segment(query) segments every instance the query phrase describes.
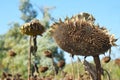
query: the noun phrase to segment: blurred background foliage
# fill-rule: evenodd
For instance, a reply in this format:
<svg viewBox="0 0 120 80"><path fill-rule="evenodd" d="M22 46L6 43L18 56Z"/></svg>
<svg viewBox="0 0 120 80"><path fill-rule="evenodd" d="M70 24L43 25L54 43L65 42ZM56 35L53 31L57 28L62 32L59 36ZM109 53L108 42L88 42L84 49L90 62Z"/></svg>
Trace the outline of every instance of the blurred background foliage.
<svg viewBox="0 0 120 80"><path fill-rule="evenodd" d="M0 74L1 76L2 72L5 72L12 73L14 69L14 73L17 73L24 74L24 77L27 77L27 64L28 60L27 60L29 45L29 37L25 35L21 34L19 29L21 25L19 22L14 22L16 23L12 23L8 25L11 26L10 30L5 34L4 35L0 35L0 71L1 69ZM43 7L45 8L40 8L40 10L43 15L43 19L41 20L42 24L46 27L46 32L42 35L44 36L38 36L37 41L38 50L36 54L37 54L37 58L34 58L32 55L32 60L34 61L38 61L38 67L42 65L45 66L49 67L51 69L52 64L52 60L44 56L44 51L47 50L51 50L53 54L54 58L54 60L56 63L61 60L65 60L64 57L63 51L59 49L55 43L52 39L49 32L47 31L49 28L49 23L51 19L50 13L49 12L50 8L46 7L48 8ZM20 0L19 10L21 11L21 15L20 20L21 18L24 22L24 23L28 22L37 17L38 13L33 7L29 0ZM8 51L12 49L15 52L18 54L14 57L10 57L8 54ZM50 72L54 70L52 70L47 71Z"/></svg>

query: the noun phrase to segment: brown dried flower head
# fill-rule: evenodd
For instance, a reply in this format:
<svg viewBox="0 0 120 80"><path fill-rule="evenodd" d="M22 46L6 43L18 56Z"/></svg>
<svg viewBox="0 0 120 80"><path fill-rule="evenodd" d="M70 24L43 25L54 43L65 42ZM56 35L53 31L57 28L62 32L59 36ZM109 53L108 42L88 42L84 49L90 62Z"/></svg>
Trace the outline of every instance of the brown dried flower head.
<svg viewBox="0 0 120 80"><path fill-rule="evenodd" d="M120 66L120 58L116 58L118 59L115 59L115 64L119 66Z"/></svg>
<svg viewBox="0 0 120 80"><path fill-rule="evenodd" d="M45 50L47 51L44 51L45 56L49 58L52 58L52 52L49 50Z"/></svg>
<svg viewBox="0 0 120 80"><path fill-rule="evenodd" d="M11 80L13 78L8 77L4 80Z"/></svg>
<svg viewBox="0 0 120 80"><path fill-rule="evenodd" d="M5 72L2 73L2 78L6 78L7 77L7 73Z"/></svg>
<svg viewBox="0 0 120 80"><path fill-rule="evenodd" d="M38 19L33 19L31 22L27 23L25 23L25 24L21 26L20 31L21 29L21 33L28 35L42 35L42 34L45 30L44 26L42 25Z"/></svg>
<svg viewBox="0 0 120 80"><path fill-rule="evenodd" d="M105 53L107 51L113 46L115 45L115 40L117 40L113 37L115 36L109 34L107 29L103 27L98 26L100 25L95 25L94 22L95 20L93 16L87 13L84 13L74 16L71 18L70 19L67 17L64 22L60 20L59 22L54 23L51 27L50 32L51 32L53 37L56 42L60 47L61 48L66 51L70 53L70 54L77 55L89 56L93 56Z"/></svg>
<svg viewBox="0 0 120 80"><path fill-rule="evenodd" d="M43 73L47 71L48 69L48 67L43 67L42 65L39 69L39 71Z"/></svg>
<svg viewBox="0 0 120 80"><path fill-rule="evenodd" d="M17 73L16 76L20 78L22 75L19 73Z"/></svg>
<svg viewBox="0 0 120 80"><path fill-rule="evenodd" d="M109 56L107 56L102 59L102 60L104 63L108 63L111 59L111 57Z"/></svg>
<svg viewBox="0 0 120 80"><path fill-rule="evenodd" d="M12 74L11 73L7 73L7 76L12 77Z"/></svg>
<svg viewBox="0 0 120 80"><path fill-rule="evenodd" d="M66 61L63 60L59 61L57 65L59 68L63 68L65 66L65 62Z"/></svg>
<svg viewBox="0 0 120 80"><path fill-rule="evenodd" d="M13 50L9 50L8 53L9 56L14 57L16 56L16 54Z"/></svg>

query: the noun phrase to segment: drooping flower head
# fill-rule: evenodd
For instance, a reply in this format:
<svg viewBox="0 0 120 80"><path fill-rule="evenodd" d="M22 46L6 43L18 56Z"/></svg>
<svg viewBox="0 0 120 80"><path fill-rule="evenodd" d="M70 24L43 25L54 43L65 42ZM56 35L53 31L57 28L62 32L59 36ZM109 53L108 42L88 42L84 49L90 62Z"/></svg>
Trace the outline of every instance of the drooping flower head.
<svg viewBox="0 0 120 80"><path fill-rule="evenodd" d="M34 18L31 22L27 23L25 23L25 24L21 26L20 31L21 29L21 33L28 35L42 35L42 34L45 30L44 26L41 24L39 20L35 19Z"/></svg>
<svg viewBox="0 0 120 80"><path fill-rule="evenodd" d="M115 39L113 35L110 35L108 30L106 28L102 27L98 26L100 25L96 25L94 24L95 18L90 14L86 13L82 13L77 15L72 17L73 18L68 18L68 17L63 21L59 20L61 21L55 23L51 26L52 28L50 32L52 32L52 35L54 39L59 46L59 47L68 52L71 54L75 55L92 56L93 56L105 53L107 51L113 46L114 46L115 42L116 39Z"/></svg>

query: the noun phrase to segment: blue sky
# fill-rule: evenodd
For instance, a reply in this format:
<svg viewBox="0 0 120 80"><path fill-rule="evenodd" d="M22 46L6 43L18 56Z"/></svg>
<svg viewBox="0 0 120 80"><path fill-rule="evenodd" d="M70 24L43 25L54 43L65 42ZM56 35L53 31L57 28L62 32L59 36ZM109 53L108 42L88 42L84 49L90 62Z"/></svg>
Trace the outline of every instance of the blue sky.
<svg viewBox="0 0 120 80"><path fill-rule="evenodd" d="M120 8L120 0L31 0L31 2L34 6L34 8L38 10L37 6L40 6L40 7L45 6L54 6L57 8L51 11L50 12L55 19L61 18L65 18L67 16L71 17L73 15L77 14L81 12L87 12L93 15L96 19L96 23L99 23L99 25L104 26L109 30L110 30L111 33L115 34L116 38L120 38ZM0 34L4 34L5 33L10 29L10 26L8 26L9 23L14 22L18 22L22 24L24 23L20 20L20 16L21 14L18 7L19 5L19 0L10 0L12 1L5 0L1 0L0 5ZM39 12L39 16L36 18L41 19L42 19L42 14ZM120 44L120 40L116 43L119 44ZM120 56L114 56L116 57L120 57ZM115 51L117 50L115 49L114 49ZM38 5L36 6L34 5ZM118 54L118 51L117 52Z"/></svg>

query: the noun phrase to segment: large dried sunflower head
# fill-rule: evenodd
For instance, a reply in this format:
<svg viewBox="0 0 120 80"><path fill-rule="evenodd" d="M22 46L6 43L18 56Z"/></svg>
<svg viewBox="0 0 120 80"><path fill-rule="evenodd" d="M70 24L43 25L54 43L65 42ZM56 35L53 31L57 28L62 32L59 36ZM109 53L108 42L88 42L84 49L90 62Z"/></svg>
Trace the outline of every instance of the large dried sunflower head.
<svg viewBox="0 0 120 80"><path fill-rule="evenodd" d="M57 44L64 50L74 55L92 56L98 55L104 53L110 49L113 45L115 41L115 38L109 34L107 29L103 27L98 26L100 25L95 25L94 22L95 20L93 16L88 14L89 13L82 13L84 14L80 14L69 19L70 18L66 18L64 22L60 20L59 22L55 23L51 26L52 28L50 32L52 32L52 36L53 36Z"/></svg>
<svg viewBox="0 0 120 80"><path fill-rule="evenodd" d="M23 25L22 25L20 29L23 34L30 35L41 35L45 30L44 26L41 24L39 20L35 19L34 18L31 22L27 23L26 23Z"/></svg>

